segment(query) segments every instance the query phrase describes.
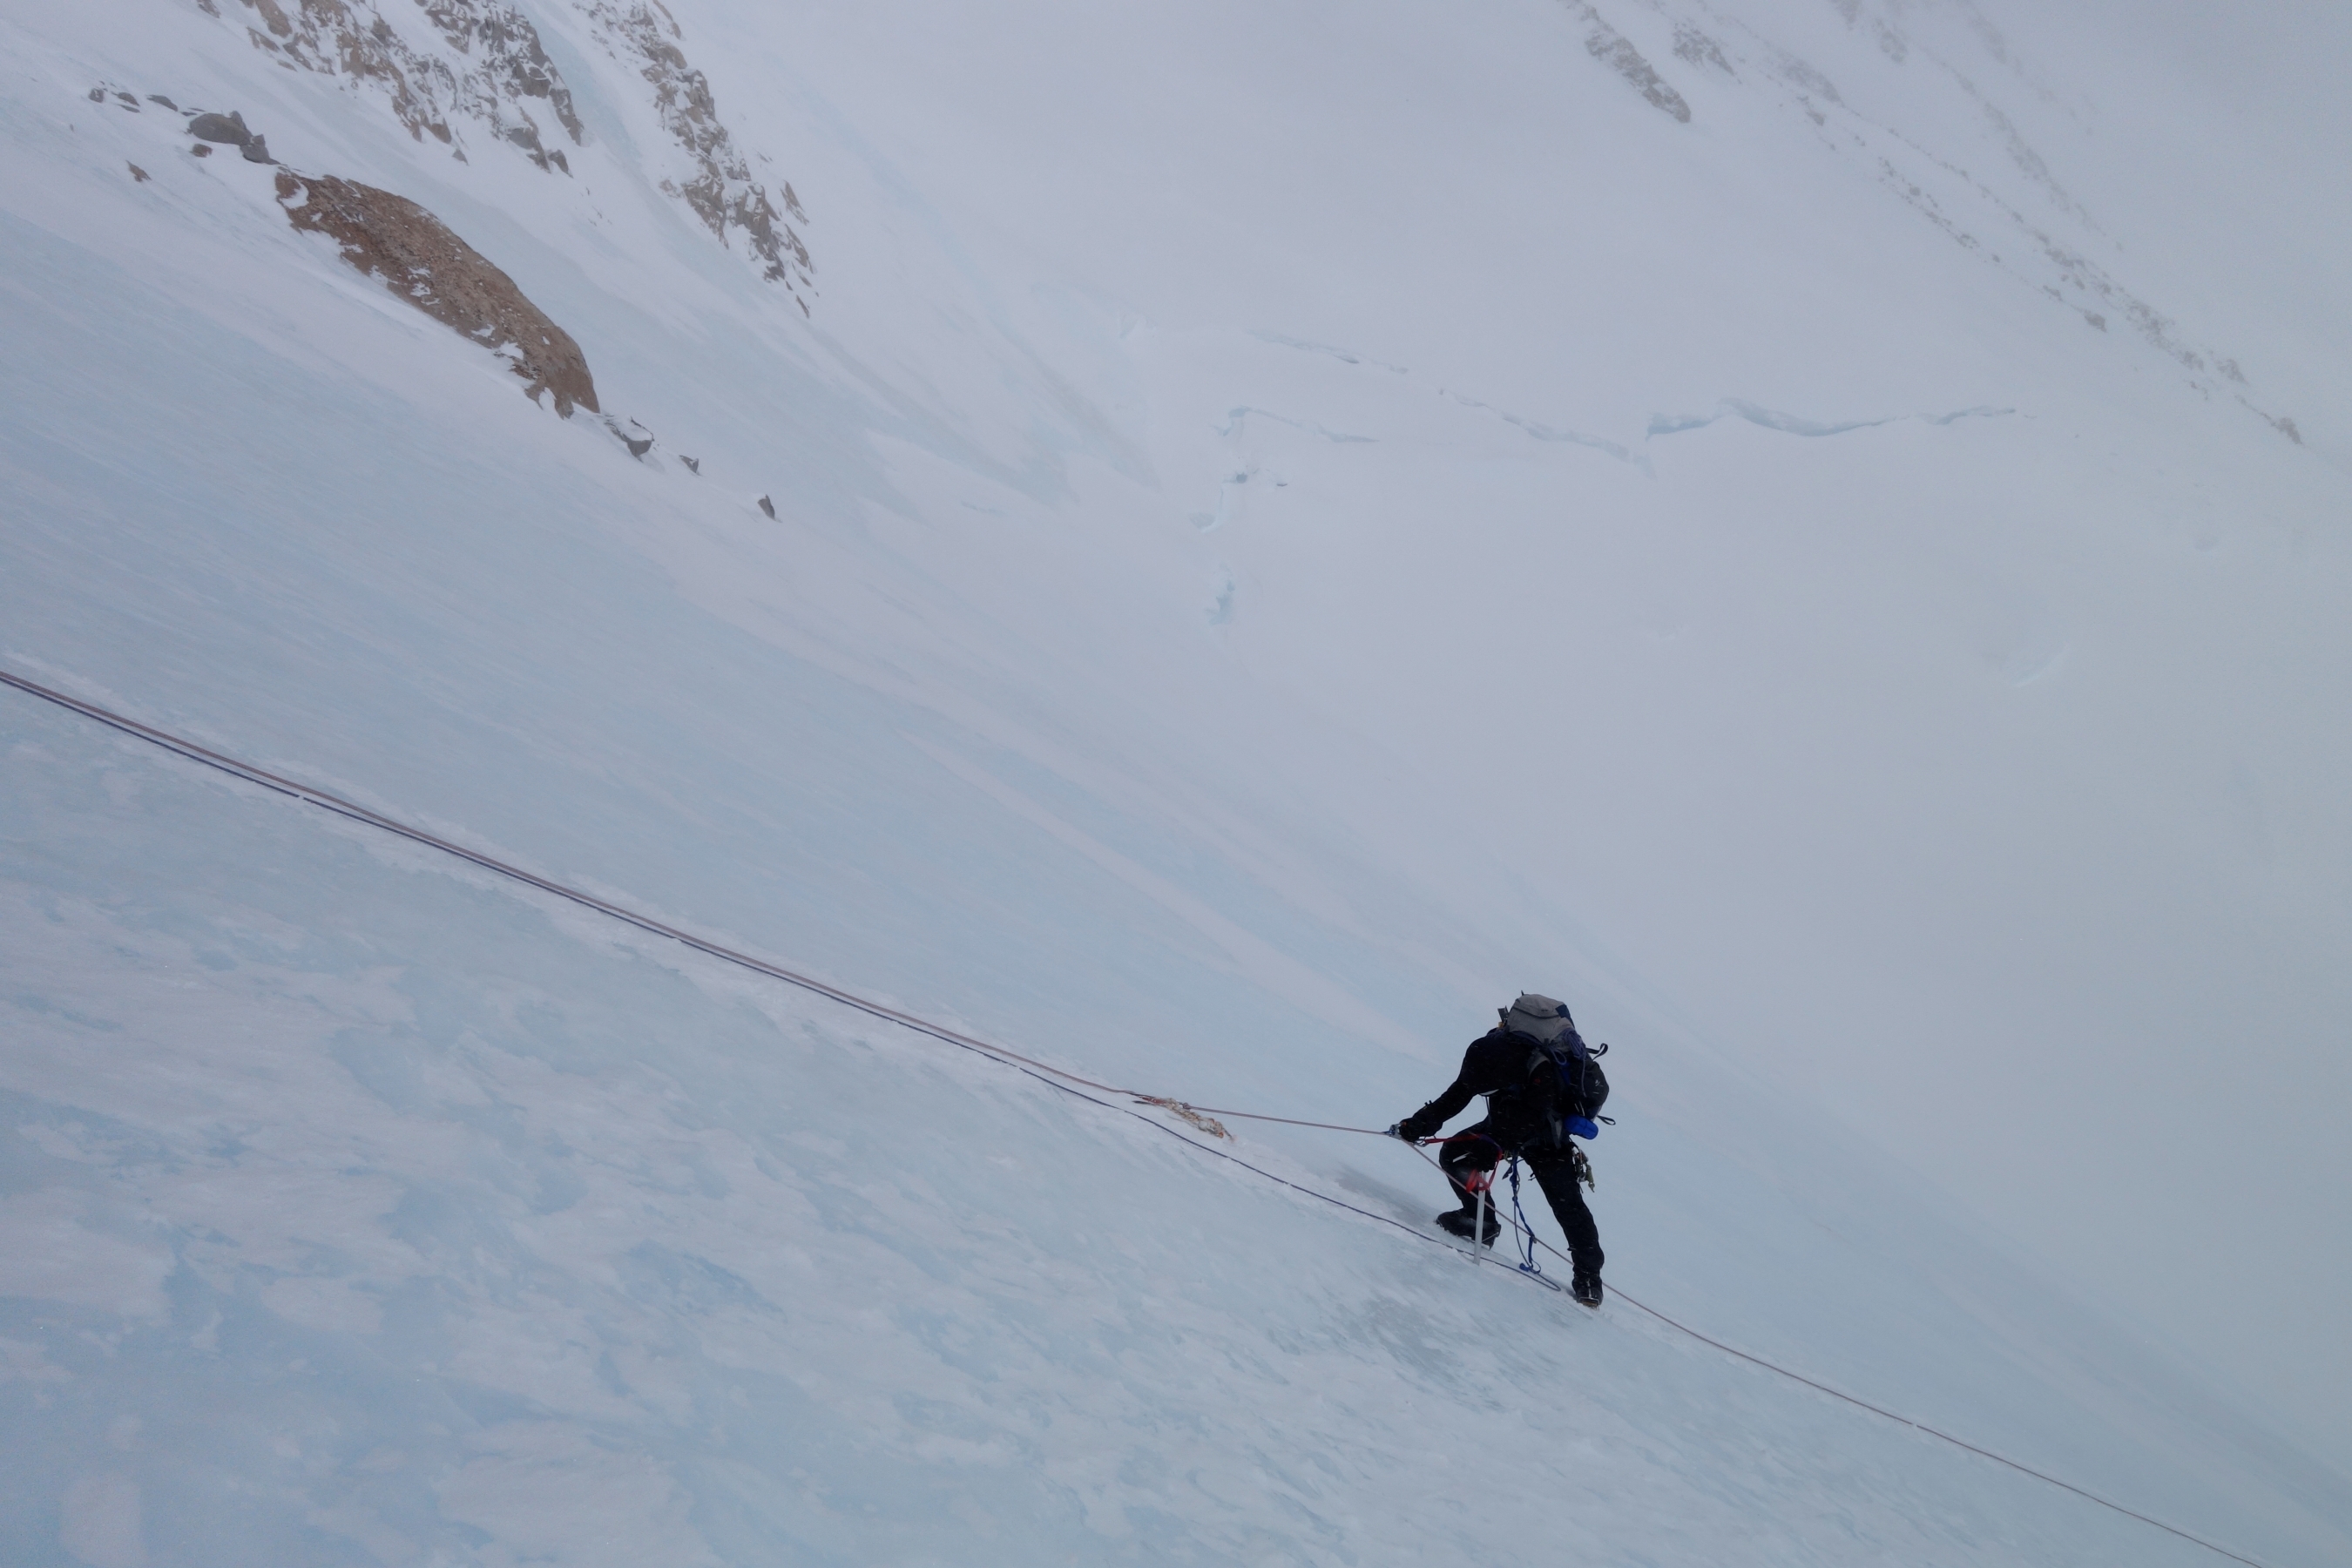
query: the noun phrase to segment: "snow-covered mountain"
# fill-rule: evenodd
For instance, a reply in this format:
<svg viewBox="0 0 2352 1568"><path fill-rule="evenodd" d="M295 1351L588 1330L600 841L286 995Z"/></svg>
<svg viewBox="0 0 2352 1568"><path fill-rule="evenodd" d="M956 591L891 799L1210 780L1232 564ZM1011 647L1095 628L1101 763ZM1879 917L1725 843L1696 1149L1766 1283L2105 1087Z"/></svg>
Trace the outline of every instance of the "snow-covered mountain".
<svg viewBox="0 0 2352 1568"><path fill-rule="evenodd" d="M1 6L0 667L667 922L1100 1080L1202 1104L1377 1128L1433 1095L1491 1008L1527 986L1569 996L1618 1086L1593 1161L1613 1300L1595 1315L1445 1247L1433 1172L1371 1137L1100 1104L0 689L0 1554L15 1564L1393 1562L1446 1553L1652 1564L2219 1563L2213 1550L1732 1356L1631 1304L2273 1568L2352 1557L2347 1166L2352 517L2343 14L1884 0L928 8L555 0L91 0Z"/></svg>

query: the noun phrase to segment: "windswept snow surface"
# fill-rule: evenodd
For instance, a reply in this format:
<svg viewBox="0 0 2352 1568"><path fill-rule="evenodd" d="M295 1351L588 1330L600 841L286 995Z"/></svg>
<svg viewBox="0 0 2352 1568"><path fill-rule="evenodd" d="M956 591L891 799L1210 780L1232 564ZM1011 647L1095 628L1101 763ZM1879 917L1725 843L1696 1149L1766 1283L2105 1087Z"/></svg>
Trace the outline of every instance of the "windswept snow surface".
<svg viewBox="0 0 2352 1568"><path fill-rule="evenodd" d="M1570 995L1618 1085L1595 1194L1614 1285L1695 1328L2277 1567L2352 1561L2348 1145L2352 450L2340 7L2246 8L2226 37L2195 15L1965 4L1024 6L521 4L580 127L488 80L394 0L341 10L447 62L448 142L408 128L384 79L289 50L295 8L247 0L0 5L0 664L673 922L1106 1080L1212 1104L1377 1127L1433 1093L1489 1009L1523 986ZM1343 1211L1199 1149L1181 1122L1087 1100L0 691L0 1555L12 1564L1387 1563L1444 1556L1622 1563L2214 1563L2211 1552L1729 1357L1614 1300L1596 1315L1442 1244L1435 1174L1393 1143L1243 1122L1229 1152L1404 1227ZM532 405L505 367L289 227L264 164L191 153L176 109L237 110L290 166L383 186L435 212L578 341L622 429ZM796 192L810 264L782 279L684 194L701 172L728 200Z"/></svg>

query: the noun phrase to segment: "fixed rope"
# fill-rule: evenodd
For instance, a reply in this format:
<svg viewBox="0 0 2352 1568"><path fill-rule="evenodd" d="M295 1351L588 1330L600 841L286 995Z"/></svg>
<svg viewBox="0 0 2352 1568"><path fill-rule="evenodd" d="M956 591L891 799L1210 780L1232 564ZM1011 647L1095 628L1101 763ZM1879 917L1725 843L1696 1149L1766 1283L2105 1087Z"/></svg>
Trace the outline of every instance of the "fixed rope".
<svg viewBox="0 0 2352 1568"><path fill-rule="evenodd" d="M1087 1089L1169 1110L1205 1134L1228 1142L1233 1137L1215 1119L1225 1117L1380 1137L1391 1135L1381 1130L1212 1108L1105 1084L704 938L580 889L557 882L354 803L216 752L176 735L0 668L0 683L231 776L448 855L730 963L816 994L863 1014L1003 1063L1062 1092L1136 1119L1200 1152L1229 1162L1286 1188L1456 1252L1463 1250L1415 1226L1335 1197L1263 1168L1224 1149L1187 1137L1167 1122L1087 1093ZM2265 1568L2258 1562L2030 1467L1850 1394L1694 1330L1611 1286L1617 1299L1696 1341L1832 1397L2053 1486L2252 1568ZM1488 1256L1476 1242L1466 1255L1472 1261L1506 1268L1557 1292L1561 1287L1533 1264L1537 1247L1568 1263L1567 1256L1536 1236L1517 1209L1517 1161L1513 1161L1514 1225L1526 1248L1526 1262L1514 1265ZM1415 1152L1444 1173L1416 1142Z"/></svg>

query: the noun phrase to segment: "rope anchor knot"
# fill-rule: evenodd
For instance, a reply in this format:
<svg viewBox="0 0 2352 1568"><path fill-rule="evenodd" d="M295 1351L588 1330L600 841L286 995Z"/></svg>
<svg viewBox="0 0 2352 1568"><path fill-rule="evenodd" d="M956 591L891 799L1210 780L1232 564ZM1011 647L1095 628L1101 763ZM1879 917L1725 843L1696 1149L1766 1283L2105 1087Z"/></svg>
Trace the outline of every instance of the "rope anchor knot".
<svg viewBox="0 0 2352 1568"><path fill-rule="evenodd" d="M1137 1103L1153 1105L1165 1110L1202 1131L1218 1138L1233 1142L1233 1136L1221 1121L1185 1102L1170 1098L1138 1095L1134 1097Z"/></svg>

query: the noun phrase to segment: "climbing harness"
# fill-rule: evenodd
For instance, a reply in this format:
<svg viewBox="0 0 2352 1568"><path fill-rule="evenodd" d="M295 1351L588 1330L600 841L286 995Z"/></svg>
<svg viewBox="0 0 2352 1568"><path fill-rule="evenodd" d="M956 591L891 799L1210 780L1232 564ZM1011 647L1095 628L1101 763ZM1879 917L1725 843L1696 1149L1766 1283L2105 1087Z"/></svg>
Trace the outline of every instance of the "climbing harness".
<svg viewBox="0 0 2352 1568"><path fill-rule="evenodd" d="M1159 1121L1084 1091L1090 1089L1168 1110L1196 1129L1227 1142L1235 1141L1216 1118L1227 1117L1382 1137L1388 1131L1195 1105L1104 1084L702 938L596 896L550 879L362 806L199 745L186 739L0 669L0 683L236 778L451 856L716 958L814 994L857 1011L1008 1065L1055 1089L1105 1109L1129 1114L1206 1154L1223 1159L1284 1187L1429 1242L1438 1239L1421 1229L1290 1180L1213 1145L1196 1142ZM1844 1393L1699 1332L1617 1290L1615 1298L1695 1340L1863 1410L1885 1417L2252 1568L2263 1563L1979 1447ZM1511 1158L1514 1224L1527 1256L1515 1271L1551 1290L1566 1291L1534 1264L1537 1247L1566 1260L1559 1249L1536 1238L1517 1204L1517 1160ZM1480 1231L1494 1171L1482 1171ZM1575 1150L1579 1178L1591 1186L1590 1163ZM1443 1166L1416 1145L1415 1152L1444 1173ZM1472 1261L1501 1264L1471 1249Z"/></svg>

